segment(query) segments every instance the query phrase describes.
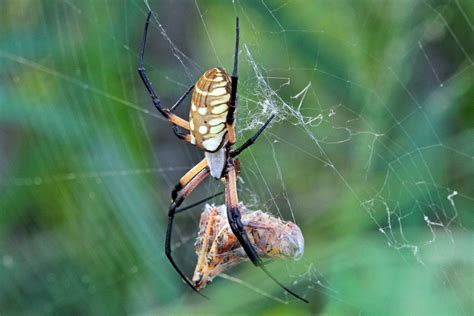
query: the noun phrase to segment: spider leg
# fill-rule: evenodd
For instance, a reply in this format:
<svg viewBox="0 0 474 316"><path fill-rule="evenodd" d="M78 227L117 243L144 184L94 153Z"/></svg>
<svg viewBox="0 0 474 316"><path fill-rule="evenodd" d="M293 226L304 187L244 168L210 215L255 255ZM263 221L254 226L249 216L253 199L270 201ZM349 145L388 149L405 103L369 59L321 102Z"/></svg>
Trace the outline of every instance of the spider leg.
<svg viewBox="0 0 474 316"><path fill-rule="evenodd" d="M183 140L189 143L191 143L191 136L188 132L188 134L181 132L176 124L173 124L172 127L174 133L178 138ZM193 90L194 86L193 84L178 100L170 109L171 113L174 113L174 110L179 106L189 93Z"/></svg>
<svg viewBox="0 0 474 316"><path fill-rule="evenodd" d="M238 60L239 42L239 35L240 31L239 26L239 18L237 15L236 20L236 39L234 57L234 64L232 77L238 78Z"/></svg>
<svg viewBox="0 0 474 316"><path fill-rule="evenodd" d="M238 75L238 63L239 41L239 35L240 31L239 26L239 19L240 18L236 17L236 37L234 57L234 65L233 72L231 78L231 94L229 103L229 107L226 120L226 124L228 132L230 145L235 144L235 138L234 123L237 104L237 97Z"/></svg>
<svg viewBox="0 0 474 316"><path fill-rule="evenodd" d="M159 98L155 92L149 79L148 79L144 65L144 56L147 36L149 24L152 13L151 10L148 14L145 25L142 44L140 57L139 62L138 71L140 76L148 91L153 103L158 111L168 120L172 123L177 125L185 129L189 130L189 122L181 118L174 114L168 109L163 107Z"/></svg>
<svg viewBox="0 0 474 316"><path fill-rule="evenodd" d="M226 187L225 191L227 214L230 227L235 236L236 236L245 252L254 265L262 269L273 281L290 294L302 301L308 303L308 301L287 288L274 277L270 273L266 268L263 262L252 245L241 221L241 216L238 205L238 199L236 183L237 177L233 160L229 159L228 161L226 177Z"/></svg>
<svg viewBox="0 0 474 316"><path fill-rule="evenodd" d="M170 110L173 114L174 112L174 110L179 106L189 93L193 90L195 85L190 86L188 89L176 102L171 108Z"/></svg>
<svg viewBox="0 0 474 316"><path fill-rule="evenodd" d="M213 199L213 198L221 195L224 194L224 191L221 191L206 198L192 204L185 207L179 208L181 209L176 209L175 214L178 213L188 210L192 208L210 200Z"/></svg>
<svg viewBox="0 0 474 316"><path fill-rule="evenodd" d="M179 129L176 125L173 125L172 128L175 135L180 139L192 144L192 139L191 134L187 133L189 134L184 133L181 131Z"/></svg>
<svg viewBox="0 0 474 316"><path fill-rule="evenodd" d="M250 138L243 144L239 147L234 150L230 150L230 155L232 158L238 156L240 153L253 144L254 144L257 139L264 130L275 116L274 113L264 124L257 132L255 135Z"/></svg>
<svg viewBox="0 0 474 316"><path fill-rule="evenodd" d="M179 207L188 195L209 175L209 167L206 165L197 172L195 172L194 168L189 171L185 176L189 174L194 174L182 188L178 193L175 193L169 208L168 218L168 222L166 234L165 247L165 253L172 266L181 277L184 282L196 292L204 297L208 298L202 294L197 290L193 284L185 275L179 268L175 262L172 256L171 245L171 240L174 217L175 216L177 207Z"/></svg>
<svg viewBox="0 0 474 316"><path fill-rule="evenodd" d="M196 175L206 167L208 166L207 160L208 159L204 158L193 167L183 176L181 178L178 183L172 191L171 195L172 199L172 200L176 200L179 191L183 189Z"/></svg>
<svg viewBox="0 0 474 316"><path fill-rule="evenodd" d="M258 266L261 265L262 261L257 254L255 250L251 245L250 241L241 221L241 217L240 212L238 205L238 199L236 183L237 179L235 168L233 161L230 158L227 167L227 171L225 179L225 199L227 211L228 220L232 231L237 238L244 249L247 255L254 265Z"/></svg>

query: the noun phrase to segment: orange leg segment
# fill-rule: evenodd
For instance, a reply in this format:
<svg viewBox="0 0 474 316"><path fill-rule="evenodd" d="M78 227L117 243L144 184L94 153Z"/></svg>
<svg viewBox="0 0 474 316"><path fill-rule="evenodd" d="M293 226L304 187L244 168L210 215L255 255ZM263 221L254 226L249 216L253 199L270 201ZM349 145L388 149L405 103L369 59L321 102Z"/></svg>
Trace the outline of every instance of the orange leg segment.
<svg viewBox="0 0 474 316"><path fill-rule="evenodd" d="M184 187L200 172L208 166L207 159L208 158L204 158L197 164L192 168L180 179L178 184L175 187L172 192L172 199L175 200L177 195L180 190Z"/></svg>

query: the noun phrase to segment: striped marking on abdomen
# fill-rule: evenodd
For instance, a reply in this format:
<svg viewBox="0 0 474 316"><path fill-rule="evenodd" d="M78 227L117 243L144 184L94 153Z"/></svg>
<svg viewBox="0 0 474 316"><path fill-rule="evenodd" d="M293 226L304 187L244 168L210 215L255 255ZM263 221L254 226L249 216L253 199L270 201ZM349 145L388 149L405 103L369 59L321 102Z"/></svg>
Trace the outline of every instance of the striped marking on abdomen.
<svg viewBox="0 0 474 316"><path fill-rule="evenodd" d="M190 123L192 139L197 146L202 149L213 152L221 148L224 143L224 138L227 131L225 126L228 111L231 89L231 80L228 74L222 68L212 68L204 73L199 79L196 84L193 92L190 115Z"/></svg>

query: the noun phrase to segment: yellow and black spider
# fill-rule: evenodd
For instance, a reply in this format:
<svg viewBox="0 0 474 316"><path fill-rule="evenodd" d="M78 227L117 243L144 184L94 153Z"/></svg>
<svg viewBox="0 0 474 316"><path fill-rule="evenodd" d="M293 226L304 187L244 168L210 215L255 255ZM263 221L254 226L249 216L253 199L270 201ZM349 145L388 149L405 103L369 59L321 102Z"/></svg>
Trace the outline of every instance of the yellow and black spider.
<svg viewBox="0 0 474 316"><path fill-rule="evenodd" d="M239 19L236 17L236 38L233 73L230 77L223 68L213 68L206 71L198 80L195 85L191 86L170 109L163 107L146 74L144 66L144 54L148 28L152 12L149 12L145 25L138 72L149 93L156 108L163 116L173 124L173 131L181 139L196 146L204 151L205 157L182 177L172 192L172 201L169 209L165 248L166 255L172 265L186 283L195 291L199 293L196 288L177 266L171 254L171 240L172 228L175 214L188 208L177 209L188 195L209 175L216 179L221 179L225 185L225 197L228 221L232 231L235 235L253 264L261 269L280 286L295 297L307 303L307 301L284 286L269 273L263 262L250 242L242 223L239 209L236 182L239 169L239 161L235 159L243 150L252 145L274 117L273 114L255 134L237 149L232 148L235 143L235 134L234 130L237 100L239 29ZM194 88L188 122L174 114L175 110ZM188 134L183 132L179 128L187 130Z"/></svg>

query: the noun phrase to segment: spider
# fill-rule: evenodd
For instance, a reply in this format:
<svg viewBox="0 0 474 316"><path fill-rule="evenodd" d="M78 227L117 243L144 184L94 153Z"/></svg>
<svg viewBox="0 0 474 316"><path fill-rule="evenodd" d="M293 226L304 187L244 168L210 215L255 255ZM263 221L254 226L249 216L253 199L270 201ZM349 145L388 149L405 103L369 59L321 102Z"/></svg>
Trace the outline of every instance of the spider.
<svg viewBox="0 0 474 316"><path fill-rule="evenodd" d="M200 294L195 286L184 274L179 268L172 257L171 244L172 231L175 214L190 208L178 209L188 195L208 176L222 180L225 185L225 196L227 217L231 229L247 255L254 265L261 269L277 284L293 296L307 303L308 301L291 291L270 274L263 262L252 245L241 221L241 215L239 209L236 182L240 166L239 160L235 159L240 153L253 144L274 117L270 117L256 133L239 147L234 150L233 146L236 142L234 129L237 105L238 62L239 40L239 19L236 17L236 36L233 71L230 77L223 68L212 68L206 71L178 100L170 109L163 107L160 100L147 76L144 66L144 56L148 29L152 13L150 10L145 23L138 72L156 108L172 125L173 131L177 137L203 150L205 157L185 174L172 191L171 196L172 200L169 208L165 247L165 253L171 264L184 281L196 292ZM188 122L173 113L176 109L194 88Z"/></svg>

